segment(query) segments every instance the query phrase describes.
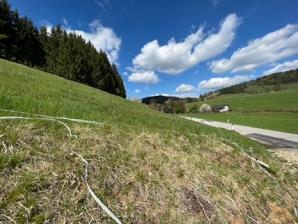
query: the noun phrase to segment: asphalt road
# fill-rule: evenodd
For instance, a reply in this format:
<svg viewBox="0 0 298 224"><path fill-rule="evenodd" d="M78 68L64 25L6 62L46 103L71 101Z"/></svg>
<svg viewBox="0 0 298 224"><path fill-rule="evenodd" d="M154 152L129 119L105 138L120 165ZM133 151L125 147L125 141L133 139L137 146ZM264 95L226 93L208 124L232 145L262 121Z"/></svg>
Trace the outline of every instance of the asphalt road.
<svg viewBox="0 0 298 224"><path fill-rule="evenodd" d="M228 130L235 131L241 134L261 142L280 147L287 147L294 148L298 150L298 135L289 133L275 131L264 129L250 127L228 123L219 122L206 120L198 118L184 117L183 115L183 118L202 123L206 125L208 125L220 128L224 128Z"/></svg>

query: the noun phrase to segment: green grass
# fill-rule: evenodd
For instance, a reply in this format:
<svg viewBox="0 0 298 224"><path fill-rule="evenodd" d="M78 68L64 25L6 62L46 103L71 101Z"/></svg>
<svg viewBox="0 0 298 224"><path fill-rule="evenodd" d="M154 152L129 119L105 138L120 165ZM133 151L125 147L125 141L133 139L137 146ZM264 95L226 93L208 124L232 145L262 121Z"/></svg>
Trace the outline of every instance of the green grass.
<svg viewBox="0 0 298 224"><path fill-rule="evenodd" d="M298 128L297 130L298 122L298 113L268 113L262 112L264 113L210 113L188 114L187 116L195 117L210 120L222 122L227 122L228 118L230 123L241 125L266 129L298 134Z"/></svg>
<svg viewBox="0 0 298 224"><path fill-rule="evenodd" d="M197 104L199 108L203 103L207 103L211 106L217 104L228 104L233 111L234 112L261 112L265 111L270 112L275 112L298 111L298 104L297 99L298 89L293 89L289 90L256 94L248 94L244 95L240 94L231 94L221 95L213 99L202 102L192 103L186 104L186 108L189 109L195 104Z"/></svg>
<svg viewBox="0 0 298 224"><path fill-rule="evenodd" d="M169 117L164 114L150 110L145 106L95 89L81 84L69 81L51 74L32 69L18 64L14 64L7 61L1 60L0 77L1 77L0 88L0 104L3 109L12 110L16 110L36 114L42 114L57 117L62 116L72 118L77 118L102 122L113 125L113 124L130 128L131 125L134 129L155 131L153 130L176 130L178 124L182 124L185 122L173 116ZM188 129L193 127L193 125L188 126L184 123L183 128ZM162 124L159 120L163 120ZM153 117L156 119L149 119Z"/></svg>
<svg viewBox="0 0 298 224"><path fill-rule="evenodd" d="M171 115L156 112L139 103L129 101L116 96L33 69L6 61L0 59L0 109L25 112L30 114L0 110L0 116L24 116L28 120L0 120L0 222L10 223L114 223L90 196L84 178L85 165L72 150L83 156L89 163L88 183L94 192L115 214L124 223L207 223L198 201L202 203L212 223L249 223L248 215L263 223L273 223L277 220L283 223L294 223L295 217L292 211L293 205L297 205L298 191L296 170L275 158L261 145L234 132L205 126ZM62 120L78 138L69 136L68 130L60 123L48 120L39 120L35 114L92 120L99 124L85 124ZM270 165L270 172L276 180L269 177L259 167L243 154L241 150ZM237 205L233 204L227 197L235 201Z"/></svg>
<svg viewBox="0 0 298 224"><path fill-rule="evenodd" d="M211 106L218 104L228 104L232 111L233 112L218 114L220 113L214 113L206 114L202 113L196 114L189 114L189 116L212 120L217 121L226 122L229 118L231 122L236 124L273 130L291 133L298 134L298 131L296 127L298 124L298 103L297 98L298 90L296 82L291 84L287 84L288 89L284 91L260 93L261 94L233 94L221 95L206 101L204 101L193 103L187 103L185 108L190 109L195 103L199 109L201 105L205 103Z"/></svg>
<svg viewBox="0 0 298 224"><path fill-rule="evenodd" d="M257 92L255 91L260 91L269 92L273 91L274 87L274 85L249 85L245 90L246 94L247 93L253 94ZM280 86L281 90L289 90L298 89L298 83L289 83L287 84L281 84Z"/></svg>

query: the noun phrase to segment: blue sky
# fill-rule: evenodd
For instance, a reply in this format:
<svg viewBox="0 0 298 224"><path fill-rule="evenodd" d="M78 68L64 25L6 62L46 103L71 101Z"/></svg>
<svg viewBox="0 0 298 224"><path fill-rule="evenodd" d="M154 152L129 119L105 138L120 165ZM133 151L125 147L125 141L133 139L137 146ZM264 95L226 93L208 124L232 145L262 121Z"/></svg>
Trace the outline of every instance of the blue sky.
<svg viewBox="0 0 298 224"><path fill-rule="evenodd" d="M133 97L141 98L158 94L185 97L198 97L200 94L276 72L298 68L298 0L169 0L35 0L7 0L11 5L11 9L18 9L21 16L27 15L39 27L44 24L51 26L59 23L69 32L75 32L87 40L91 41L97 49L103 49L108 55L111 62L116 64L125 84L128 98Z"/></svg>

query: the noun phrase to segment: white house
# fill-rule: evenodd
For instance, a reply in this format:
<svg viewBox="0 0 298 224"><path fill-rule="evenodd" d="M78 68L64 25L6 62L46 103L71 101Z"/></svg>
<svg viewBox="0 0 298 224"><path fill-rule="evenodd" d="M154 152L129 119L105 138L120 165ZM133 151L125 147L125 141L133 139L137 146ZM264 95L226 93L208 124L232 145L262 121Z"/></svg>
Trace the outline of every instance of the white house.
<svg viewBox="0 0 298 224"><path fill-rule="evenodd" d="M225 104L222 104L218 105L213 105L211 108L212 112L228 112L230 110L229 105Z"/></svg>

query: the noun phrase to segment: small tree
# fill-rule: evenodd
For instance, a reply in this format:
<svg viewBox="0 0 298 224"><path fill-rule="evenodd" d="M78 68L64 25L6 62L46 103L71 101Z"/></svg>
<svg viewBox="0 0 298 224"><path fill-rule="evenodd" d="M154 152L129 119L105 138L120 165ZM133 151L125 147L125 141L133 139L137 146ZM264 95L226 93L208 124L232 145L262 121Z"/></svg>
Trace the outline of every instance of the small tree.
<svg viewBox="0 0 298 224"><path fill-rule="evenodd" d="M171 109L166 105L165 104L162 108L162 112L167 113L171 113Z"/></svg>
<svg viewBox="0 0 298 224"><path fill-rule="evenodd" d="M195 103L191 108L192 109L190 109L192 113L197 113L199 108L198 107Z"/></svg>
<svg viewBox="0 0 298 224"><path fill-rule="evenodd" d="M281 88L280 84L275 84L273 88L274 91L280 91L281 89Z"/></svg>
<svg viewBox="0 0 298 224"><path fill-rule="evenodd" d="M207 104L204 103L200 108L199 111L204 113L207 112L211 111L211 107Z"/></svg>

